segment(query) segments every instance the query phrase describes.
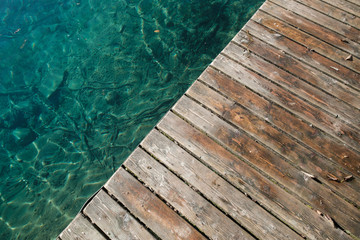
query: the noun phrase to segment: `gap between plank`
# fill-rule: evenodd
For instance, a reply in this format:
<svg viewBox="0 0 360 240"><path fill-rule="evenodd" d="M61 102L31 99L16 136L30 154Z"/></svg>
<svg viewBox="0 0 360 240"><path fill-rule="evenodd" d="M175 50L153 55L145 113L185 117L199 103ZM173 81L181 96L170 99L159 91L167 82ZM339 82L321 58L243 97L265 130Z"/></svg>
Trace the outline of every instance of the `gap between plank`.
<svg viewBox="0 0 360 240"><path fill-rule="evenodd" d="M158 194L143 181L134 173L123 164L120 166L131 175L147 189L153 194L161 201L173 211L187 223L191 226L197 231L205 238L210 240L210 238L194 224L192 223L182 214L174 207L162 197ZM139 145L138 147L140 147Z"/></svg>
<svg viewBox="0 0 360 240"><path fill-rule="evenodd" d="M256 239L259 239L249 230L245 227L240 224L242 223L240 223L229 214L227 213L220 207L215 203L209 199L198 189L191 184L177 173L166 166L160 159L155 156L144 147L141 145L138 147L140 148L160 164L164 167L170 172L182 181L188 186L196 193L198 194L208 202L236 224L249 234ZM179 146L181 145L176 144ZM219 175L218 175L218 176L222 177Z"/></svg>
<svg viewBox="0 0 360 240"><path fill-rule="evenodd" d="M236 189L252 201L257 205L263 209L272 216L276 219L278 220L297 234L302 237L303 237L301 234L296 231L293 227L289 225L283 220L277 216L269 209L262 205L253 197L252 196L236 186L230 181L226 179L223 175L211 166L209 165L199 157L193 153L183 145L172 138L172 137L156 127L156 130L159 132L190 155L203 165L209 169L213 172L228 184ZM194 190L200 193L201 197L202 196L210 202L212 202L197 189L194 186ZM176 173L172 172L185 182L187 180L185 180L180 176ZM147 151L147 150L143 148L148 154L152 156L152 154ZM160 161L154 156L152 157L158 161ZM202 134L206 135L208 137L206 133L202 132ZM221 211L223 212L228 216L227 212ZM221 146L217 141L216 144L218 144ZM216 206L215 202L213 205ZM218 208L221 210L220 206ZM188 122L187 123L190 125ZM237 220L232 220L235 221Z"/></svg>

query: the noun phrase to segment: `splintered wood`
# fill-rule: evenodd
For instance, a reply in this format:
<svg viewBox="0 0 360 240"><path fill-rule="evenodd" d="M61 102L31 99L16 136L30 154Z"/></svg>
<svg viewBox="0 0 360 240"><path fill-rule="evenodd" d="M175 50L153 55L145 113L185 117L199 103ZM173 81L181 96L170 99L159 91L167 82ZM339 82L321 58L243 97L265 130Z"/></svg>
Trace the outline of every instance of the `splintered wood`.
<svg viewBox="0 0 360 240"><path fill-rule="evenodd" d="M360 239L360 1L353 0L268 0L258 11L135 150L125 162L60 235L57 239L237 239Z"/></svg>

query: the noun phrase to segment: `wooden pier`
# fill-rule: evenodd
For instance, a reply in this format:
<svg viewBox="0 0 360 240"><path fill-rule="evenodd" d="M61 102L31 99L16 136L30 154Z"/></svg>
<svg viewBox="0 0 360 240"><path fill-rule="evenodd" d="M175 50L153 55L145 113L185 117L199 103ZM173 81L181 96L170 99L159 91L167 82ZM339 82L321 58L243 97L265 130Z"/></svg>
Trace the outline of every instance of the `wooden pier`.
<svg viewBox="0 0 360 240"><path fill-rule="evenodd" d="M167 239L308 239L360 239L360 0L268 0L196 81L184 95L148 135L125 162L60 235L57 239Z"/></svg>

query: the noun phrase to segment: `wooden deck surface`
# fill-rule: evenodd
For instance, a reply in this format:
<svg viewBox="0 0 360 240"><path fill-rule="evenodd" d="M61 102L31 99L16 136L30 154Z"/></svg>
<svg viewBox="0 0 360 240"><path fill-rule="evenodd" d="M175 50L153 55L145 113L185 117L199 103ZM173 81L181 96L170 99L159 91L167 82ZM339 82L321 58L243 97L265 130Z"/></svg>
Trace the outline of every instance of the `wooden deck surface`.
<svg viewBox="0 0 360 240"><path fill-rule="evenodd" d="M262 239L360 239L360 0L268 0L158 124L97 194L89 202L58 238L62 240L73 239Z"/></svg>

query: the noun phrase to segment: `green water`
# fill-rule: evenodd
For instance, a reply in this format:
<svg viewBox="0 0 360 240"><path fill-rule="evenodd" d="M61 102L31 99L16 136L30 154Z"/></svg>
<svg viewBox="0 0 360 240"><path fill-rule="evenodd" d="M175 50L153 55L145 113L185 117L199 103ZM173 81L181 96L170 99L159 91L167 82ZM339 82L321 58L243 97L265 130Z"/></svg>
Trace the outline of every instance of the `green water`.
<svg viewBox="0 0 360 240"><path fill-rule="evenodd" d="M0 5L0 223L0 239L50 239L56 237L77 213L83 204L114 172L138 144L246 22L264 0L201 0L197 1L151 0L1 0Z"/></svg>

